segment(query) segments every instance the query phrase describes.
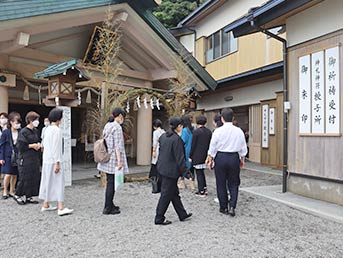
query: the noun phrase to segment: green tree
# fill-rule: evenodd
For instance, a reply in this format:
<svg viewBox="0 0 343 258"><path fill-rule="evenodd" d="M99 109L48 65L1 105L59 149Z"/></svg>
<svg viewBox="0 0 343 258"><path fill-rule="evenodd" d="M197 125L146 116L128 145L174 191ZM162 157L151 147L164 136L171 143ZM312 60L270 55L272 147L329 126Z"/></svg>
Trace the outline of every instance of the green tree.
<svg viewBox="0 0 343 258"><path fill-rule="evenodd" d="M162 0L162 3L154 10L154 14L166 28L171 28L177 26L178 23L187 16L204 2L204 0Z"/></svg>

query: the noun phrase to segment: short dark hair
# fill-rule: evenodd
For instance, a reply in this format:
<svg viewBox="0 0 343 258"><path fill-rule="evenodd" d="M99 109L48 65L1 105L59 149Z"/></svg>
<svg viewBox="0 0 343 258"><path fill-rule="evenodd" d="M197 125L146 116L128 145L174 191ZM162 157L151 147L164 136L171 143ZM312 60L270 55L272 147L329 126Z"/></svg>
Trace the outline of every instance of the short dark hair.
<svg viewBox="0 0 343 258"><path fill-rule="evenodd" d="M0 112L0 117L3 116L6 118L8 118L8 114L6 112L2 112L1 114Z"/></svg>
<svg viewBox="0 0 343 258"><path fill-rule="evenodd" d="M179 117L171 117L169 120L169 125L172 130L175 130L179 125L183 125L183 120Z"/></svg>
<svg viewBox="0 0 343 258"><path fill-rule="evenodd" d="M199 125L205 125L207 123L207 119L204 115L200 115L196 117L196 123Z"/></svg>
<svg viewBox="0 0 343 258"><path fill-rule="evenodd" d="M221 111L221 115L225 122L232 122L233 118L233 110L230 108L225 108Z"/></svg>
<svg viewBox="0 0 343 258"><path fill-rule="evenodd" d="M160 128L158 127L162 127L162 121L159 119L155 119L153 122L153 127Z"/></svg>
<svg viewBox="0 0 343 258"><path fill-rule="evenodd" d="M221 120L221 115L220 114L216 114L214 118L214 122L215 122L217 128L222 126L223 124Z"/></svg>
<svg viewBox="0 0 343 258"><path fill-rule="evenodd" d="M8 116L8 128L12 127L11 126L10 122L18 121L16 122L20 123L22 122L21 116L18 112L11 112Z"/></svg>
<svg viewBox="0 0 343 258"><path fill-rule="evenodd" d="M115 118L119 116L121 114L125 119L126 115L126 113L121 107L117 107L113 109L112 114L114 117Z"/></svg>
<svg viewBox="0 0 343 258"><path fill-rule="evenodd" d="M35 120L40 118L40 115L33 111L31 111L27 113L25 119L26 123L29 124L31 122L35 121Z"/></svg>
<svg viewBox="0 0 343 258"><path fill-rule="evenodd" d="M49 113L48 118L50 122L56 122L61 120L63 116L63 110L58 108L53 108Z"/></svg>

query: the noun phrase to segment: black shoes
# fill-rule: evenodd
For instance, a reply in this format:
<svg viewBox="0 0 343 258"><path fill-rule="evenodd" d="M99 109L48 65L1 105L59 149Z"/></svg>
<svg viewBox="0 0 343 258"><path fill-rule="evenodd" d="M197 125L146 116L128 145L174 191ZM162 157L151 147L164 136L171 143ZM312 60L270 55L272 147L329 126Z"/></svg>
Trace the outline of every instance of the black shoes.
<svg viewBox="0 0 343 258"><path fill-rule="evenodd" d="M228 209L227 208L223 209L221 207L219 211L221 211L219 212L225 215L226 215L230 214L228 213Z"/></svg>
<svg viewBox="0 0 343 258"><path fill-rule="evenodd" d="M230 207L229 211L228 209L228 214L233 217L235 216L235 209L232 207Z"/></svg>
<svg viewBox="0 0 343 258"><path fill-rule="evenodd" d="M162 222L155 222L155 225L168 225L172 224L172 222L168 220L166 220Z"/></svg>
<svg viewBox="0 0 343 258"><path fill-rule="evenodd" d="M105 215L113 215L120 214L120 208L118 206L114 206L112 209L104 208L103 213Z"/></svg>
<svg viewBox="0 0 343 258"><path fill-rule="evenodd" d="M220 213L222 213L226 215L229 215L233 217L235 216L235 208L231 207L229 209L225 208L226 209L221 209L220 207Z"/></svg>
<svg viewBox="0 0 343 258"><path fill-rule="evenodd" d="M192 215L192 213L188 213L184 218L180 219L180 221L185 221L189 219Z"/></svg>

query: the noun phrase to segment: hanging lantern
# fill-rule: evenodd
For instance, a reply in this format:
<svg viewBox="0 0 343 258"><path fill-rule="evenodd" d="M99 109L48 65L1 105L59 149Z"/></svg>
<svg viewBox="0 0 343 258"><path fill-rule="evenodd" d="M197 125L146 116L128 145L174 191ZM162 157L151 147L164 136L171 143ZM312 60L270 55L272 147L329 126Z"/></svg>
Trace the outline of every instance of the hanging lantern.
<svg viewBox="0 0 343 258"><path fill-rule="evenodd" d="M23 93L23 100L27 100L26 101L30 100L29 94L29 90L28 85L26 85Z"/></svg>
<svg viewBox="0 0 343 258"><path fill-rule="evenodd" d="M91 104L91 92L89 89L87 93L86 102L87 104Z"/></svg>
<svg viewBox="0 0 343 258"><path fill-rule="evenodd" d="M75 99L75 92L76 82L87 81L90 79L76 66L77 62L77 59L73 59L71 60L52 65L43 71L36 73L34 77L35 79L48 78L48 93L46 97L43 102L48 106L54 106L56 102L52 101L58 97L60 105L69 106L76 106L81 103L80 99Z"/></svg>
<svg viewBox="0 0 343 258"><path fill-rule="evenodd" d="M156 106L159 111L160 109L160 103L158 98L156 101Z"/></svg>
<svg viewBox="0 0 343 258"><path fill-rule="evenodd" d="M56 106L59 106L59 97L55 97L55 102Z"/></svg>
<svg viewBox="0 0 343 258"><path fill-rule="evenodd" d="M127 101L126 110L126 111L128 114L130 110L130 106L129 101Z"/></svg>

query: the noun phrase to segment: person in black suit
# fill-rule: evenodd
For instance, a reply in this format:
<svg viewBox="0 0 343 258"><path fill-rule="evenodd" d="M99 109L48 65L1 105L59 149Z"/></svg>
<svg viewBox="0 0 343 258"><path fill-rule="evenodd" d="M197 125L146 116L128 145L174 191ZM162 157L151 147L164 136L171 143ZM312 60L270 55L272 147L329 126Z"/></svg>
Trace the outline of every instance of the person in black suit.
<svg viewBox="0 0 343 258"><path fill-rule="evenodd" d="M172 117L169 121L170 128L167 132L160 136L159 142L160 144L159 155L157 163L157 169L161 177L161 195L156 209L155 224L158 225L166 225L171 224L171 221L165 219L165 214L170 203L172 203L180 221L184 221L193 215L191 213L187 213L181 201L177 184L178 179L187 169L185 161L185 156L184 143L179 135L183 128L181 117Z"/></svg>
<svg viewBox="0 0 343 258"><path fill-rule="evenodd" d="M201 115L196 117L197 129L193 132L193 136L191 146L190 157L190 161L193 165L195 169L198 185L198 192L194 193L198 196L203 197L207 196L207 188L205 175L204 170L206 167L205 161L207 156L207 153L209 146L212 134L210 130L204 126L208 122L205 116Z"/></svg>

